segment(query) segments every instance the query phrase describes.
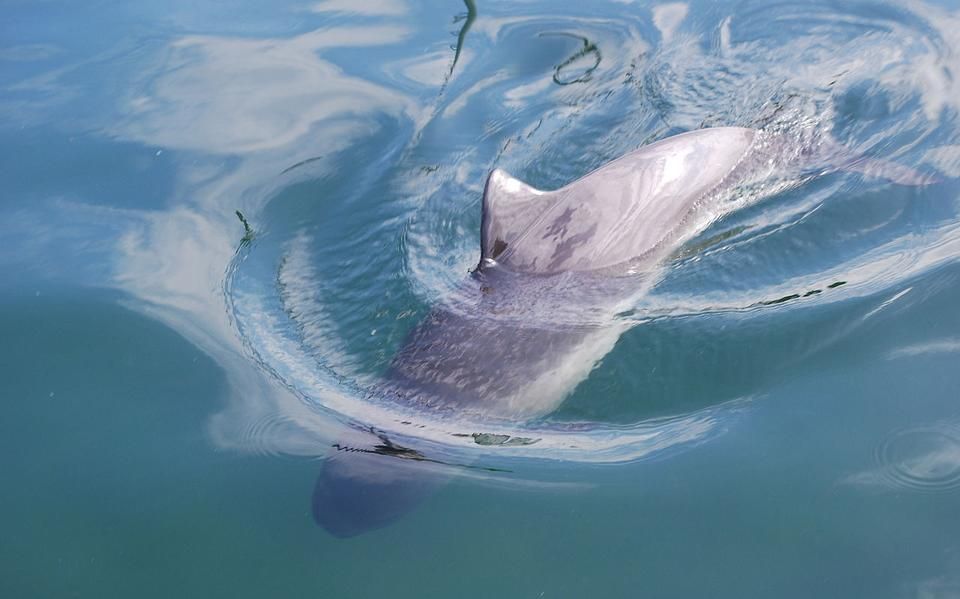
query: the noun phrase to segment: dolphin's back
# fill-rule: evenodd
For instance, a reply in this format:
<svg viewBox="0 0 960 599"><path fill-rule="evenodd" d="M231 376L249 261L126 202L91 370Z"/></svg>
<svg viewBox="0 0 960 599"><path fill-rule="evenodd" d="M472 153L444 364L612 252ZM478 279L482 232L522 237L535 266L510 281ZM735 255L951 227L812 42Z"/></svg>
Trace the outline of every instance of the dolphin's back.
<svg viewBox="0 0 960 599"><path fill-rule="evenodd" d="M757 133L752 129L729 127L699 130L668 138L625 155L563 188L550 192L537 190L498 170L492 173L485 189L482 237L482 258L495 261L516 272L547 274L566 271L596 271L643 258L656 250L684 235L684 225L700 200L723 183L746 154Z"/></svg>
<svg viewBox="0 0 960 599"><path fill-rule="evenodd" d="M621 303L656 277L609 277L606 271L616 266L651 267L706 224L696 211L736 168L754 140L754 131L740 128L722 128L697 131L668 138L626 155L554 192L540 191L498 170L491 173L484 193L481 258L475 294L451 311L438 307L414 330L392 363L388 377L399 401L430 409L471 410L487 415L512 418L540 415L554 409L587 374L597 360L610 351L620 332L605 321ZM560 315L561 311L582 313L585 322L572 324ZM586 317L589 311L602 325Z"/></svg>
<svg viewBox="0 0 960 599"><path fill-rule="evenodd" d="M812 169L820 173L841 168L884 176L896 182L914 185L931 181L912 169L857 154L830 142L799 148L790 136L768 135L754 147L758 132L741 128L714 128L675 136L639 149L554 192L540 191L498 170L490 174L484 194L480 262L472 277L475 286L446 309L439 305L415 328L392 362L383 389L387 398L423 409L499 419L531 418L551 412L614 346L622 332L632 324L611 318L625 304L657 282L659 264L723 212L727 191L774 169ZM326 462L312 498L315 520L336 536L349 536L386 525L414 507L443 480L436 472L422 470L424 457L377 435L379 444L369 448L337 443L337 452Z"/></svg>

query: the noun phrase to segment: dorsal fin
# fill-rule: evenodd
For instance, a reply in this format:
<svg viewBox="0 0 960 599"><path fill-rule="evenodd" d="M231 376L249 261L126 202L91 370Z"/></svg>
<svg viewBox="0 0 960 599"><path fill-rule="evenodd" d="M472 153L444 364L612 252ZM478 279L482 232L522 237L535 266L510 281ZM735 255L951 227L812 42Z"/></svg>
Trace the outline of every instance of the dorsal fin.
<svg viewBox="0 0 960 599"><path fill-rule="evenodd" d="M549 193L531 187L500 169L493 169L487 180L483 197L481 239L481 265L486 260L498 260L511 246L515 244L550 205Z"/></svg>
<svg viewBox="0 0 960 599"><path fill-rule="evenodd" d="M481 267L491 260L514 272L532 274L596 271L629 264L636 269L641 258L648 267L660 260L669 249L705 228L714 216L701 205L704 199L726 180L751 148L755 134L754 130L732 127L697 130L665 139L629 153L555 191L539 191L498 170L490 174L484 197Z"/></svg>

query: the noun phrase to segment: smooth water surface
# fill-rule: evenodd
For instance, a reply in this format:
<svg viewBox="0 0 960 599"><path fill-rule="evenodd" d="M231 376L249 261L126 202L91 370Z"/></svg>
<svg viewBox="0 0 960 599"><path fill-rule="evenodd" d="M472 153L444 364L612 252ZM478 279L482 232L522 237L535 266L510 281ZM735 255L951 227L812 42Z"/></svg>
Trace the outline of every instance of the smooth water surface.
<svg viewBox="0 0 960 599"><path fill-rule="evenodd" d="M376 0L269 3L10 1L0 22L0 390L4 411L0 424L0 596L7 597L373 597L960 597L960 7L952 0L920 2L524 2ZM547 414L452 415L412 409L378 393L379 383L412 329L438 305L455 310L479 253L480 202L486 174L496 166L539 188L555 190L638 146L710 125L748 127L803 139L824 139L925 173L927 185L905 186L851 172L773 173L665 262L655 285L607 323L588 310L555 310L540 318L625 331L559 408ZM449 481L391 526L345 540L328 535L311 518L311 495L324 459L364 428L390 437Z"/></svg>

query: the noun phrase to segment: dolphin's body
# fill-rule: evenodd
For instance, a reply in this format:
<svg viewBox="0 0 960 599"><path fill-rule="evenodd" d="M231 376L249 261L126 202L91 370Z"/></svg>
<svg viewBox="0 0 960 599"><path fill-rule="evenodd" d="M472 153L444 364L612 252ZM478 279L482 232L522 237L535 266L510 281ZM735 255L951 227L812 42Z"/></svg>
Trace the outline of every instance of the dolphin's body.
<svg viewBox="0 0 960 599"><path fill-rule="evenodd" d="M555 409L614 345L627 326L615 323L614 315L657 282L663 261L720 216L741 205L735 191L779 168L818 173L843 168L881 175L902 184L922 184L925 179L907 167L850 155L831 143L807 148L752 129L728 127L699 130L664 139L627 154L557 191L539 191L497 169L490 173L483 196L481 256L462 299L451 307L437 308L415 329L392 363L384 386L391 399L435 412L468 413L480 418L521 419L544 415ZM337 536L349 536L385 525L415 505L437 484L436 478L413 472L409 461L384 456L410 457L384 439L376 449L339 449L327 462L314 491L314 519Z"/></svg>

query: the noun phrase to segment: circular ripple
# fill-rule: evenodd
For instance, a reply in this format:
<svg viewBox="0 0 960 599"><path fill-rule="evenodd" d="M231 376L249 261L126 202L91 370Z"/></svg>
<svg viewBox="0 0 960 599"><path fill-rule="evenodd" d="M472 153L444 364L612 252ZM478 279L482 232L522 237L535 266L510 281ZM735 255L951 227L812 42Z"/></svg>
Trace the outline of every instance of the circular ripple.
<svg viewBox="0 0 960 599"><path fill-rule="evenodd" d="M240 442L255 455L272 456L287 454L294 454L311 455L315 448L315 441L305 436L302 428L290 417L278 414L271 414L249 421L240 433Z"/></svg>
<svg viewBox="0 0 960 599"><path fill-rule="evenodd" d="M960 430L954 427L942 426L943 427L915 428L899 431L886 439L878 448L877 457L884 479L887 483L896 487L914 491L931 492L951 491L960 488Z"/></svg>
<svg viewBox="0 0 960 599"><path fill-rule="evenodd" d="M551 288L545 298L521 295L516 303L525 323L546 315L544 323L631 329L557 412L529 421L512 418L482 420L461 414L454 420L399 404L377 393L378 384L413 327L435 308L476 313L467 273L478 260L480 201L487 172L497 166L536 186L552 190L635 148L686 129L735 124L798 137L797 142L830 137L852 150L918 167L923 147L956 145L954 127L943 117L958 106L946 58L956 53L952 38L932 25L943 19L888 11L867 20L828 4L744 2L730 15L686 19L674 6L673 25L635 13L591 19L553 16L551 11L486 22L487 35L470 37L472 60L461 62L422 123L387 123L378 135L354 143L349 156L383 156L369 164L344 163L326 175L284 185L256 218L257 238L234 259L225 288L233 322L255 362L295 393L300 405L284 407L279 420L254 420L243 442L268 452L290 432L287 420L304 427L304 405L324 423L340 420L440 454L464 452L579 461L629 461L669 447L694 444L724 429L745 398L767 394L783 379L763 379L762 371L781 377L797 360L849 334L855 325L902 295L907 280L954 258L960 238L953 211L926 211L915 192L863 177L829 176L800 185L765 182L745 208L726 213L667 262L653 289L614 317L581 308L590 302L556 302L581 287ZM950 428L898 432L877 453L885 474L897 486L938 491L958 485L958 432ZM762 366L739 348L770 346ZM509 313L488 315L490 325L502 326ZM340 442L335 433L312 432L324 442ZM943 77L914 77L914 73L943 73ZM798 318L802 306L818 312Z"/></svg>

